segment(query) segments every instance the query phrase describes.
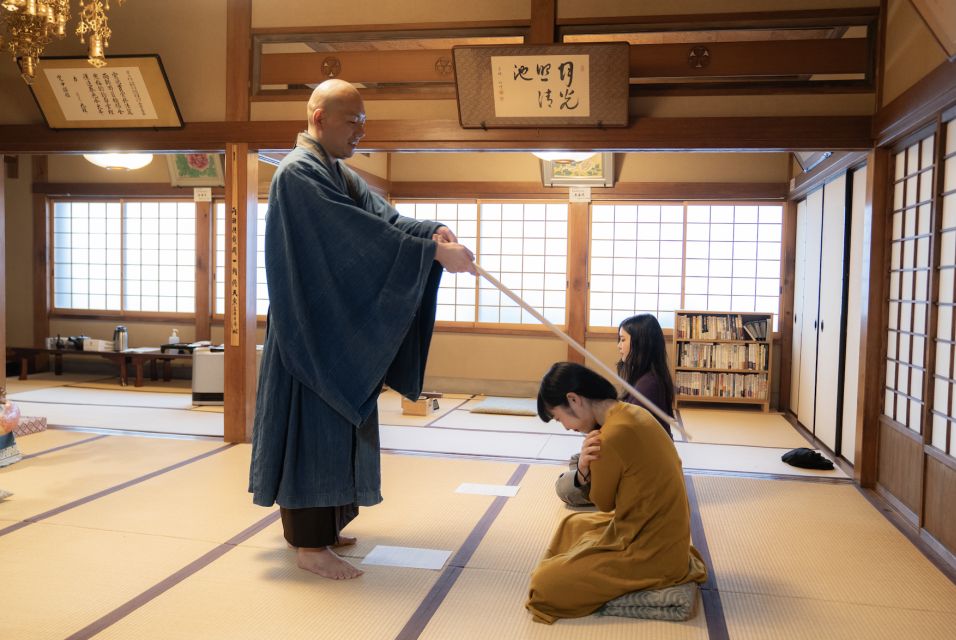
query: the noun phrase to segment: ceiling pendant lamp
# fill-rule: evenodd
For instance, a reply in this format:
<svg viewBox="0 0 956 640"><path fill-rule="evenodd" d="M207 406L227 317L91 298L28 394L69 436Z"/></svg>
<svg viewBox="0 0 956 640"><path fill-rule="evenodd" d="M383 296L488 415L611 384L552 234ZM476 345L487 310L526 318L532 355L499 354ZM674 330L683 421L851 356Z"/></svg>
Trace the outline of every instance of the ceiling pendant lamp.
<svg viewBox="0 0 956 640"><path fill-rule="evenodd" d="M593 156L596 152L592 151L584 152L556 151L546 151L542 152L532 152L534 156L544 160L559 164L565 164L581 162Z"/></svg>
<svg viewBox="0 0 956 640"><path fill-rule="evenodd" d="M111 170L132 170L139 169L149 164L153 158L152 154L136 153L103 153L101 154L84 154L84 158L95 165Z"/></svg>

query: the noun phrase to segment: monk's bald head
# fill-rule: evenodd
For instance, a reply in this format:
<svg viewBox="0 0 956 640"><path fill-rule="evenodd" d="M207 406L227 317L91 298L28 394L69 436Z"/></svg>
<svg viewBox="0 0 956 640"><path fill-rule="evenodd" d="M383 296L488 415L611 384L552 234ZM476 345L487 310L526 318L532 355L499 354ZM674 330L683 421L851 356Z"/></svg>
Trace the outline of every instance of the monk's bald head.
<svg viewBox="0 0 956 640"><path fill-rule="evenodd" d="M317 109L327 109L334 108L350 100L361 100L360 94L351 83L338 79L329 79L318 85L314 90L309 100L307 108L309 119Z"/></svg>
<svg viewBox="0 0 956 640"><path fill-rule="evenodd" d="M359 141L364 136L365 114L363 101L358 91L351 83L338 79L329 79L316 86L307 105L308 133L317 139L333 158L346 158L352 155Z"/></svg>

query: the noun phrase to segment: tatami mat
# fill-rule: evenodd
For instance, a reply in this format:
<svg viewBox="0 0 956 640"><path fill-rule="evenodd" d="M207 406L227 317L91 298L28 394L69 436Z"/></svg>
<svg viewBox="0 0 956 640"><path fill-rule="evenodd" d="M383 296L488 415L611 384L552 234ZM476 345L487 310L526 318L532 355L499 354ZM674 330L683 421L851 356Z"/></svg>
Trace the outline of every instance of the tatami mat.
<svg viewBox="0 0 956 640"><path fill-rule="evenodd" d="M118 436L99 439L22 461L0 471L4 488L15 493L14 497L5 501L0 516L6 519L22 520L154 471L223 446L222 443L194 440L164 439L148 439Z"/></svg>
<svg viewBox="0 0 956 640"><path fill-rule="evenodd" d="M854 486L843 484L820 484L735 478L695 476L693 480L720 592L754 594L927 612L932 611L956 614L956 587L860 495Z"/></svg>
<svg viewBox="0 0 956 640"><path fill-rule="evenodd" d="M557 525L565 517L576 510L566 507L555 494L554 483L561 471L562 467L547 465L532 465L521 482L521 488L516 496L508 500L468 563L469 568L518 572L527 577L542 557Z"/></svg>
<svg viewBox="0 0 956 640"><path fill-rule="evenodd" d="M79 388L72 385L54 388L33 390L9 395L10 399L19 403L48 403L80 405L149 408L164 409L191 409L191 394L177 393L158 393L136 390L116 390Z"/></svg>
<svg viewBox="0 0 956 640"><path fill-rule="evenodd" d="M727 621L729 636L735 640L820 640L824 638L838 638L842 640L897 640L903 638L923 640L951 640L956 629L956 614L922 610L905 610L894 608L752 594L726 593L721 589L721 601Z"/></svg>
<svg viewBox="0 0 956 640"><path fill-rule="evenodd" d="M570 433L566 435L559 435L549 436L544 446L538 454L538 459L543 460L555 461L565 463L574 453L579 453L583 440L583 436L576 433Z"/></svg>
<svg viewBox="0 0 956 640"><path fill-rule="evenodd" d="M118 378L104 378L103 373L90 374L64 373L58 376L51 372L32 374L25 380L21 380L15 377L7 377L6 385L8 394L18 393L38 389L59 387L77 384L85 384L100 381L107 382L115 379L118 383Z"/></svg>
<svg viewBox="0 0 956 640"><path fill-rule="evenodd" d="M82 388L121 391L134 390L139 392L192 394L192 379L174 379L167 381L146 379L140 388L133 385L134 376L130 375L129 385L125 386L121 385L116 378L104 380L74 383L69 386L76 388Z"/></svg>
<svg viewBox="0 0 956 640"><path fill-rule="evenodd" d="M700 606L696 618L686 622L669 622L611 617L590 617L560 620L551 626L534 622L524 606L528 593L528 574L520 572L465 569L421 636L421 640L485 640L489 639L556 640L578 640L584 638L599 638L603 640L707 640L706 622Z"/></svg>
<svg viewBox="0 0 956 640"><path fill-rule="evenodd" d="M324 640L363 639L390 639L396 636L438 577L440 572L375 566L363 567L366 573L360 579L341 581L327 580L295 568L292 550L268 550L239 546L176 588L163 594L96 636L97 640L164 640L209 638L261 640L267 638Z"/></svg>
<svg viewBox="0 0 956 640"><path fill-rule="evenodd" d="M846 479L848 477L838 466L831 470L804 469L789 465L782 461L781 456L789 449L709 444L690 442L674 442L685 470L722 471L733 473L748 473L790 476ZM566 461L575 453L579 452L582 441L581 437L551 436L536 457L542 460Z"/></svg>
<svg viewBox="0 0 956 640"><path fill-rule="evenodd" d="M726 444L769 447L789 449L808 446L807 440L780 414L757 411L685 408L681 407L680 414L683 425L692 442L699 443Z"/></svg>
<svg viewBox="0 0 956 640"><path fill-rule="evenodd" d="M23 436L17 436L16 441L18 447L22 454L26 455L35 454L46 450L89 439L94 435L86 432L49 428L43 431Z"/></svg>
<svg viewBox="0 0 956 640"><path fill-rule="evenodd" d="M65 638L161 583L169 587L97 634L97 638L175 639L210 638L395 638L416 613L442 572L364 565L365 575L355 581L328 581L296 568L277 521L236 546L220 546L276 511L253 506L246 488L250 446L238 445L0 536L2 587L0 638ZM850 485L703 476L692 477L727 625L731 638L948 638L956 622L956 588ZM357 546L341 550L356 562L378 544L458 551L495 503L502 505L448 594L438 591L434 616L422 618L426 639L463 638L613 640L707 638L705 611L683 624L591 616L544 626L533 622L524 607L530 575L560 519L570 512L553 493L560 465L529 465L513 499L454 493L460 483L505 484L520 468L517 463L387 454L382 455L384 503L363 510L345 532L360 538ZM0 470L0 484L17 494L0 504L0 520L15 522L223 446L216 442L116 435L45 454ZM24 449L44 449L90 435L55 430L22 438ZM166 581L216 548L223 555ZM415 427L391 427L403 431L420 431Z"/></svg>
<svg viewBox="0 0 956 640"><path fill-rule="evenodd" d="M402 396L393 390L388 390L380 394L378 401L379 419L380 424L403 426L424 426L435 421L444 415L460 406L471 398L471 395L455 394L446 394L439 400L439 410L424 416L407 415L403 414L401 404Z"/></svg>
<svg viewBox="0 0 956 640"><path fill-rule="evenodd" d="M491 496L455 493L460 483L505 484L518 466L514 463L476 461L420 456L386 454L382 455L383 502L373 507L362 507L358 518L346 528L345 533L359 538L355 546L341 548L342 555L357 558L363 557L376 545L397 546L457 550L495 498ZM280 524L276 523L249 540L245 545L284 548Z"/></svg>
<svg viewBox="0 0 956 640"><path fill-rule="evenodd" d="M760 447L708 444L692 442L679 442L675 443L685 469L695 469L711 471L724 471L736 473L754 473L796 476L847 479L847 474L837 465L831 470L806 469L789 465L781 460L781 456L789 450L785 448L778 449L766 447Z"/></svg>
<svg viewBox="0 0 956 640"><path fill-rule="evenodd" d="M490 414L474 413L463 409L453 411L434 422L433 426L437 427L461 429L471 429L489 431L516 432L538 434L545 434L566 433L564 427L559 423L555 421L544 423L536 416L523 416L503 414Z"/></svg>
<svg viewBox="0 0 956 640"><path fill-rule="evenodd" d="M192 411L212 413L224 414L224 405L198 405L191 408Z"/></svg>
<svg viewBox="0 0 956 640"><path fill-rule="evenodd" d="M2 613L0 617L0 637L12 639L61 640L107 613L132 597L155 584L215 546L208 543L192 540L39 524L35 524L0 538L0 565L2 569ZM169 625L157 625L157 633L167 632ZM3 503L3 510L10 506L16 497Z"/></svg>
<svg viewBox="0 0 956 640"><path fill-rule="evenodd" d="M381 448L399 451L407 451L532 459L536 458L550 436L525 433L509 433L465 431L432 427L401 427L382 425L380 429Z"/></svg>
<svg viewBox="0 0 956 640"><path fill-rule="evenodd" d="M181 537L218 543L228 539L257 520L267 515L269 511L252 504L250 495L242 490L248 481L250 445L238 445L229 449L171 471L149 481L103 497L86 505L51 517L46 521L55 524L175 537ZM198 514L202 517L181 518L182 513Z"/></svg>
<svg viewBox="0 0 956 640"><path fill-rule="evenodd" d="M134 407L75 405L53 403L21 402L20 407L24 415L45 416L51 425L110 429L176 434L222 436L224 431L224 421L223 414L172 409L158 409Z"/></svg>

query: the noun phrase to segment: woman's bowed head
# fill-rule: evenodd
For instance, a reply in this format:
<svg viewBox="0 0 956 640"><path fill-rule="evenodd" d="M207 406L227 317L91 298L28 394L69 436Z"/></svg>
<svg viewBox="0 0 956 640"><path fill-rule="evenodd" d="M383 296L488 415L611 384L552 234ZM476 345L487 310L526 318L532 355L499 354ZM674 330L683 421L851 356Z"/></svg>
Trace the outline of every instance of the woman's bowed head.
<svg viewBox="0 0 956 640"><path fill-rule="evenodd" d="M553 365L542 380L537 399L537 410L539 416L545 423L553 419L561 423L566 429L585 434L599 428L604 421L607 410L617 402L617 392L613 385L606 379L584 366L569 362L560 362Z"/></svg>

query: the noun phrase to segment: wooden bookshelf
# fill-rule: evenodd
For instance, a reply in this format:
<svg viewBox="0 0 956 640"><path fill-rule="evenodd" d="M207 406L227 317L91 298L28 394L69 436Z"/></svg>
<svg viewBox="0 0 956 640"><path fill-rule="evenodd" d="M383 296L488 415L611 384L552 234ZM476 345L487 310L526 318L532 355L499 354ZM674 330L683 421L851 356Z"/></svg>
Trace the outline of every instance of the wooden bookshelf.
<svg viewBox="0 0 956 640"><path fill-rule="evenodd" d="M753 312L727 312L679 310L675 312L674 341L674 367L675 399L677 403L704 402L735 404L759 404L764 411L769 411L771 383L771 358L772 314Z"/></svg>

